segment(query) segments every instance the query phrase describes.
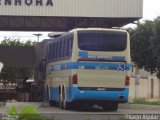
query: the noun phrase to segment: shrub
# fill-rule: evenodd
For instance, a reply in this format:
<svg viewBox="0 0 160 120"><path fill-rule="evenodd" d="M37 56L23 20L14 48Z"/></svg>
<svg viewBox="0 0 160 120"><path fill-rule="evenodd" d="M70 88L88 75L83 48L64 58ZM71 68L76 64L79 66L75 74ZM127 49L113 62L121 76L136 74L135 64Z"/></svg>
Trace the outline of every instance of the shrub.
<svg viewBox="0 0 160 120"><path fill-rule="evenodd" d="M134 100L130 103L136 104L140 104L153 105L160 105L160 100L156 100L152 101L147 100L144 98L137 98L133 99Z"/></svg>
<svg viewBox="0 0 160 120"><path fill-rule="evenodd" d="M19 113L16 107L17 106L12 106L12 107L6 110L6 113L12 117L12 120L13 120L13 117L16 118L14 120L54 120L54 118L50 119L52 118L48 118L42 115L37 111L37 107L33 105L26 105L26 107L25 105Z"/></svg>

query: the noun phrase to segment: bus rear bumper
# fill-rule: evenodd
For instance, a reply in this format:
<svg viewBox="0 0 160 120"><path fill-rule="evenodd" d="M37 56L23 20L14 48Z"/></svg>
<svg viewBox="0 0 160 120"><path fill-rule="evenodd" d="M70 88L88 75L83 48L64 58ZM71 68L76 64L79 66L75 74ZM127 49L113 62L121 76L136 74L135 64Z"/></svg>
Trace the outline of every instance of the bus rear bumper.
<svg viewBox="0 0 160 120"><path fill-rule="evenodd" d="M126 87L124 90L118 91L120 90L116 91L112 91L100 90L81 90L77 87L72 87L72 100L70 101L86 101L84 100L89 101L89 100L96 101L114 101L120 103L124 103L128 101L129 88Z"/></svg>

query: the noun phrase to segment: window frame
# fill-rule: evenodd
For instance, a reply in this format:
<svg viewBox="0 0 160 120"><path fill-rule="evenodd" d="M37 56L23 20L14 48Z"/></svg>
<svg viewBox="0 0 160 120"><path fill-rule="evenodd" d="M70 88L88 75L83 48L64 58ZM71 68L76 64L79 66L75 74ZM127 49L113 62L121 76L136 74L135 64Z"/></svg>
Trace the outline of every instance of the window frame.
<svg viewBox="0 0 160 120"><path fill-rule="evenodd" d="M127 49L127 45L128 39L127 32L121 31L106 31L92 30L85 30L83 31L77 31L77 40L78 48L81 50L86 51L90 51L105 52L122 52L126 50ZM92 50L87 48L83 49L79 46L79 33L88 33L86 32L94 34L92 33L96 32L95 33L97 32L98 33L102 32L105 33L105 32L109 35L116 34L120 34L124 35L125 39L126 38L125 42L126 42L124 46L126 46L121 50L108 50L110 49L106 50L93 50L95 49Z"/></svg>
<svg viewBox="0 0 160 120"><path fill-rule="evenodd" d="M48 62L54 62L63 60L67 60L71 58L72 57L73 47L74 37L73 35L75 34L71 33L67 34L69 33L66 34L61 36L53 40L54 41L48 44L49 48L49 53L46 53L50 55L51 56L52 54L51 53L52 51L53 55L52 59L49 59ZM51 48L52 45L53 43L53 48L51 51L52 46ZM67 51L69 52L67 56ZM72 38L70 41L69 38ZM71 44L70 42L71 40Z"/></svg>

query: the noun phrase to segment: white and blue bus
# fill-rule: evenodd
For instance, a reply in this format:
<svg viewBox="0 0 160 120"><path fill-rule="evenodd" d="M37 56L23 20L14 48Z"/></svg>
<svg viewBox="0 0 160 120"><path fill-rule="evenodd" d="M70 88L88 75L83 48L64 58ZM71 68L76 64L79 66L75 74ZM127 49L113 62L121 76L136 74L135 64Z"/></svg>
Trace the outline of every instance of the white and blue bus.
<svg viewBox="0 0 160 120"><path fill-rule="evenodd" d="M46 67L45 94L50 103L58 103L62 109L70 109L74 106L78 106L87 105L91 106L95 104L101 106L106 110L117 110L118 106L118 103L124 103L128 101L129 88L130 74L130 42L129 35L126 31L122 30L109 29L95 28L78 28L80 29L75 29L61 35L48 44L46 58L47 62Z"/></svg>

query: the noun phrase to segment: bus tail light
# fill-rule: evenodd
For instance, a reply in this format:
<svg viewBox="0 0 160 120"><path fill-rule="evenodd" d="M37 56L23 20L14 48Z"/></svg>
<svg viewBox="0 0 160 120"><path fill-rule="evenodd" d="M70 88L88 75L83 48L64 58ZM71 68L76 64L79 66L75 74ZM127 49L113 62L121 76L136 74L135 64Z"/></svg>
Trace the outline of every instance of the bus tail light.
<svg viewBox="0 0 160 120"><path fill-rule="evenodd" d="M79 58L78 61L96 61L98 59L94 58Z"/></svg>
<svg viewBox="0 0 160 120"><path fill-rule="evenodd" d="M77 84L78 80L77 82L77 74L74 74L72 77L72 84Z"/></svg>
<svg viewBox="0 0 160 120"><path fill-rule="evenodd" d="M130 77L127 75L126 74L125 85L130 85Z"/></svg>

